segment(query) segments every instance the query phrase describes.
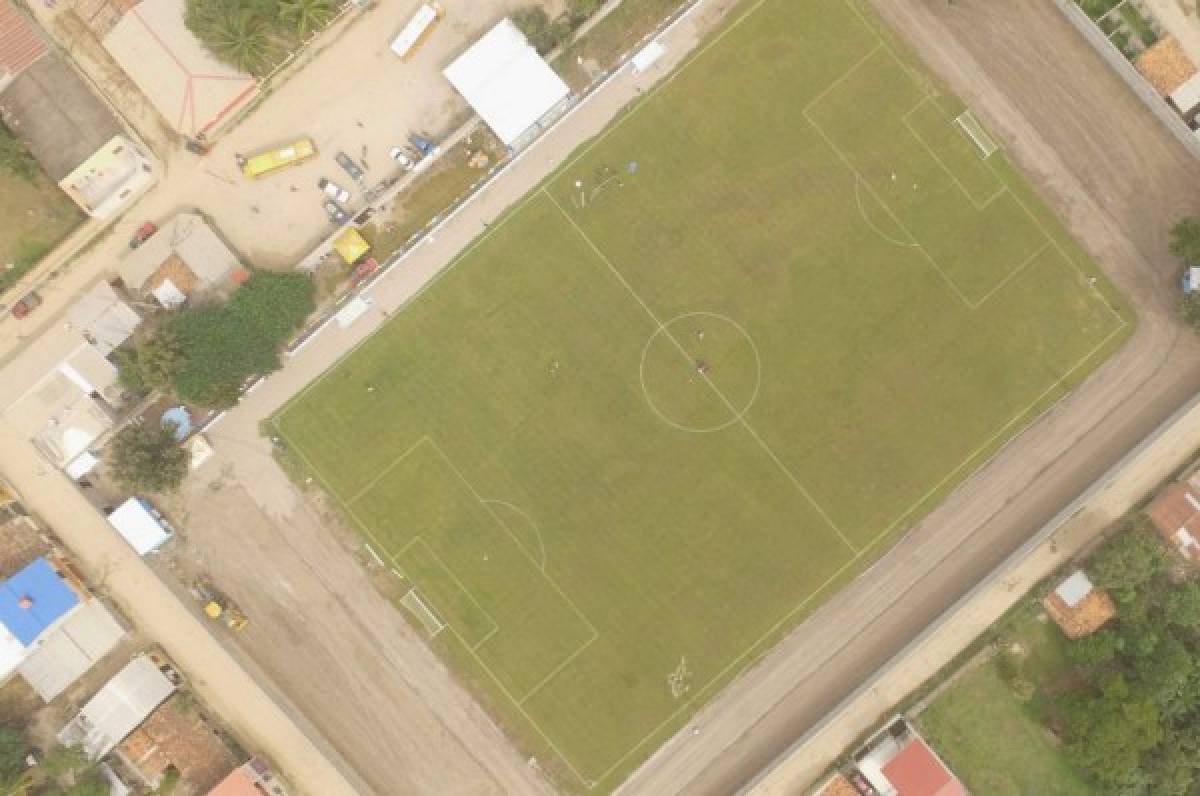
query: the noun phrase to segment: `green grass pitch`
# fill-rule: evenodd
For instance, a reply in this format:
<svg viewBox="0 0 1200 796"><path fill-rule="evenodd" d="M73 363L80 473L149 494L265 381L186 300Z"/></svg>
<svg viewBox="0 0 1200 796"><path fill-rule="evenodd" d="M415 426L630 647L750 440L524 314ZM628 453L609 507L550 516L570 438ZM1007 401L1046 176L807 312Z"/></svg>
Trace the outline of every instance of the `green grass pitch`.
<svg viewBox="0 0 1200 796"><path fill-rule="evenodd" d="M498 223L417 299L285 409L275 420L281 434L434 615L432 642L527 751L569 790L610 789L735 675L884 550L1026 423L1072 388L1121 343L1131 326L1119 297L998 152L985 158L954 120L964 108L937 88L867 15L843 0L769 1L753 5Z"/></svg>

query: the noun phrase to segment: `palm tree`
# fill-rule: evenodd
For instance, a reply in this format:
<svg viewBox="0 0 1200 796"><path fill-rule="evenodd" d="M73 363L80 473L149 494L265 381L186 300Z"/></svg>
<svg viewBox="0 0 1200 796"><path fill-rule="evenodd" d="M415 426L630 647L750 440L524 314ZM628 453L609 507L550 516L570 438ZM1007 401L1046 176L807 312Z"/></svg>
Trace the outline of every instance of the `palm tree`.
<svg viewBox="0 0 1200 796"><path fill-rule="evenodd" d="M199 37L209 45L216 55L241 70L256 75L266 74L272 65L275 48L265 22L248 11L232 11L210 20L198 20L204 29L202 33L198 32Z"/></svg>
<svg viewBox="0 0 1200 796"><path fill-rule="evenodd" d="M293 28L297 35L303 39L313 32L325 26L333 17L337 10L337 0L279 0L278 6L280 20Z"/></svg>

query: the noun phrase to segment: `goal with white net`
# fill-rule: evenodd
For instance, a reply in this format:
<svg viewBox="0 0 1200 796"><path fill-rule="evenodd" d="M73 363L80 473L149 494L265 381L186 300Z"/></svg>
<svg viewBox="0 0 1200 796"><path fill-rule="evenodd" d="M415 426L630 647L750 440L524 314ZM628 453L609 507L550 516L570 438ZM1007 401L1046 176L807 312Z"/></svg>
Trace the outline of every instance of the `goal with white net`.
<svg viewBox="0 0 1200 796"><path fill-rule="evenodd" d="M445 623L441 621L413 587L400 599L400 603L417 618L431 636L435 636L445 628Z"/></svg>
<svg viewBox="0 0 1200 796"><path fill-rule="evenodd" d="M995 152L998 147L996 143L969 110L956 117L955 122L968 136L980 151L982 157L986 159Z"/></svg>

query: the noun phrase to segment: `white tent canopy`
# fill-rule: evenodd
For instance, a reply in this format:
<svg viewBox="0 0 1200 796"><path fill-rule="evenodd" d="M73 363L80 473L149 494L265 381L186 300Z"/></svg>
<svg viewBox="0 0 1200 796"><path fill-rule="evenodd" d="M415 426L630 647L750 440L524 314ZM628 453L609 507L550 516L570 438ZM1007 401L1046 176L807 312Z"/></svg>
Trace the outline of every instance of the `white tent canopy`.
<svg viewBox="0 0 1200 796"><path fill-rule="evenodd" d="M151 552L159 547L169 539L171 534L145 502L138 498L134 497L128 499L108 516L109 522L134 549L141 555Z"/></svg>
<svg viewBox="0 0 1200 796"><path fill-rule="evenodd" d="M510 146L544 118L569 95L569 87L537 53L510 19L505 18L445 69L443 74L501 140L506 145Z"/></svg>

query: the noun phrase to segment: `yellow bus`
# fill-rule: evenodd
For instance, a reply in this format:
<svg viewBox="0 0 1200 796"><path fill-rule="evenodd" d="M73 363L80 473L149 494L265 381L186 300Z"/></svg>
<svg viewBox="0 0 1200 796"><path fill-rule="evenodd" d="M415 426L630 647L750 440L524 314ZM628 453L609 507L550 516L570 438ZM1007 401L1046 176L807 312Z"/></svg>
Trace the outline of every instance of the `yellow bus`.
<svg viewBox="0 0 1200 796"><path fill-rule="evenodd" d="M285 146L256 154L246 158L239 156L239 162L245 176L251 178L257 178L268 175L282 169L298 164L315 156L317 152L314 142L309 138L305 137L297 140Z"/></svg>

